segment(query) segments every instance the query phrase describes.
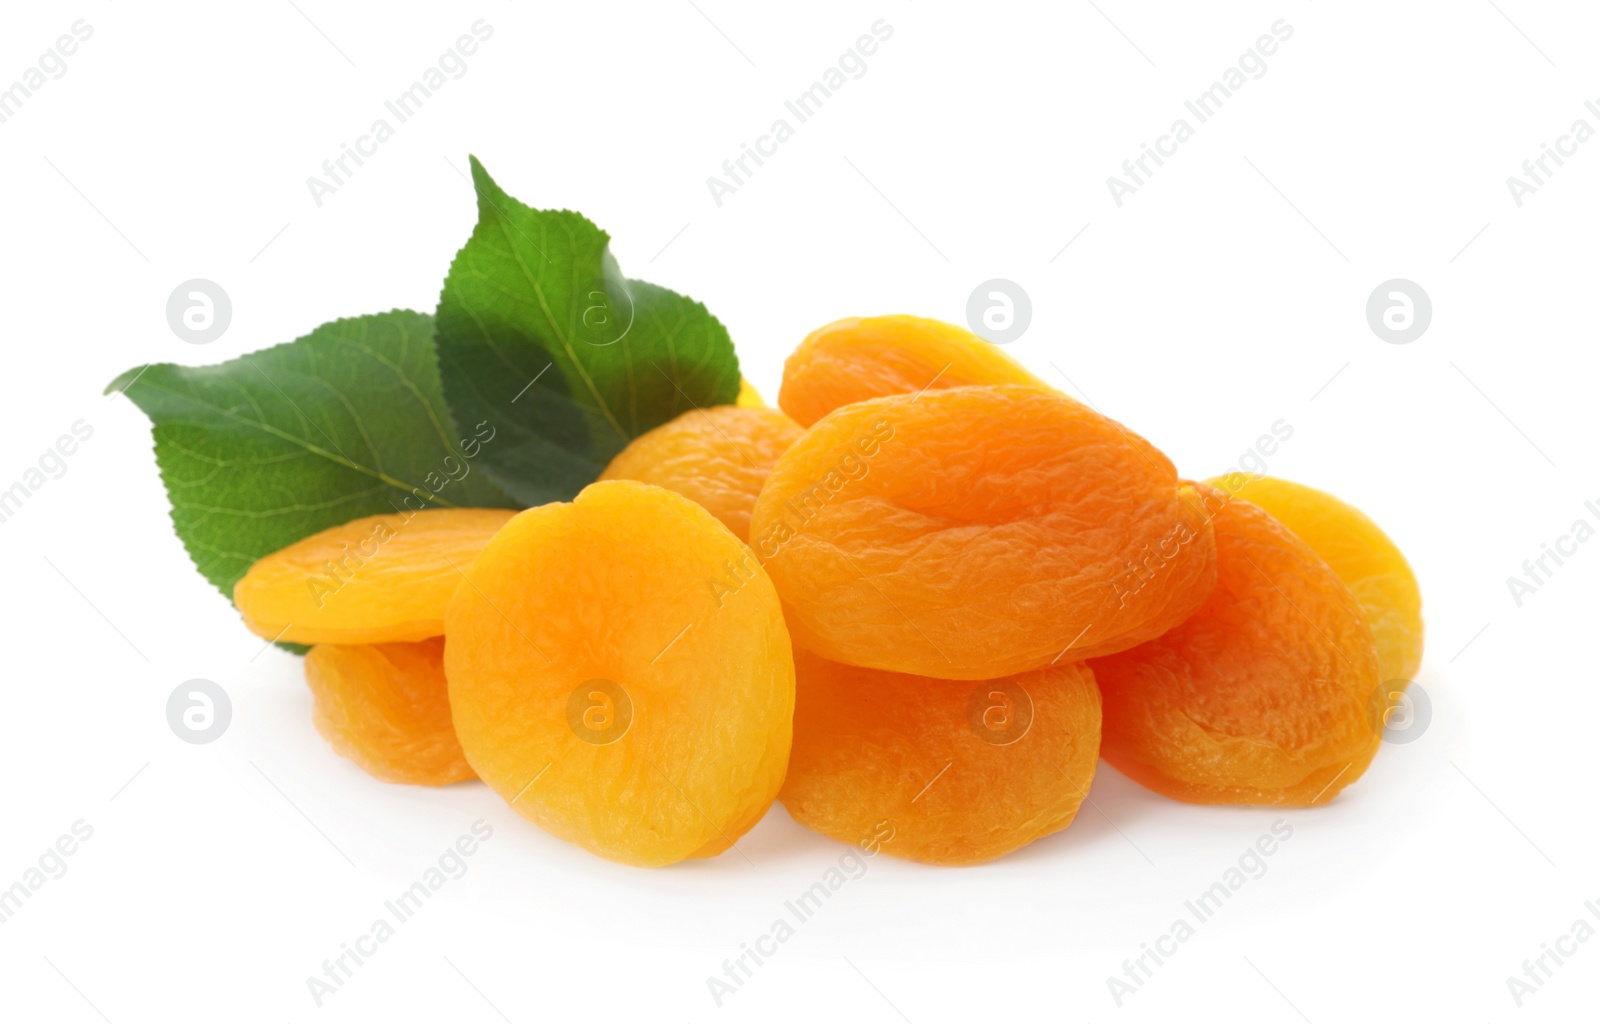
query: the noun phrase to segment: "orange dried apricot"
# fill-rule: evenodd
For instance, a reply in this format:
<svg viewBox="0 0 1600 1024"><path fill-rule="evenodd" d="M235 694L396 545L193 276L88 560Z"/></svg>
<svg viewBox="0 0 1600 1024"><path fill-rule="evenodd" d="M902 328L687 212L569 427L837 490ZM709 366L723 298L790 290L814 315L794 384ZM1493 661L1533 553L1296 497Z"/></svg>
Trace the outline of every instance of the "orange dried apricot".
<svg viewBox="0 0 1600 1024"><path fill-rule="evenodd" d="M522 512L494 537L472 564L446 615L445 665L457 734L472 767L512 808L550 833L614 860L641 865L661 865L725 851L764 814L780 787L789 756L794 696L794 661L777 594L744 545L699 505L660 487L620 480L592 483L570 503L554 503ZM711 582L726 575L729 563L744 567L736 589L718 594Z"/></svg>
<svg viewBox="0 0 1600 1024"><path fill-rule="evenodd" d="M465 567L515 513L504 509L449 508L364 517L314 534L257 561L234 588L234 600L248 628L259 636L283 642L361 644L422 640L442 635L444 612Z"/></svg>
<svg viewBox="0 0 1600 1024"><path fill-rule="evenodd" d="M765 480L780 456L804 433L800 427L778 410L720 406L702 410L692 410L632 440L608 465L599 479L626 479L657 485L684 495L709 511L741 540L748 540L750 513Z"/></svg>
<svg viewBox="0 0 1600 1024"><path fill-rule="evenodd" d="M1068 826L1085 798L1098 762L1101 700L1091 672L1081 663L1064 664L1009 678L977 682L934 679L849 666L796 651L797 695L792 758L780 798L794 819L820 833L852 844L880 843L882 852L927 863L965 866L994 859Z"/></svg>
<svg viewBox="0 0 1600 1024"><path fill-rule="evenodd" d="M787 359L778 399L779 407L800 425L807 427L842 405L890 395L919 393L923 389L1002 384L1048 386L992 344L960 327L934 320L904 315L840 319L813 331Z"/></svg>
<svg viewBox="0 0 1600 1024"><path fill-rule="evenodd" d="M1358 509L1325 492L1286 480L1235 473L1207 481L1211 485L1260 507L1308 544L1343 582L1363 608L1376 641L1381 679L1391 682L1410 681L1420 669L1424 638L1420 590L1415 576L1400 550L1375 522Z"/></svg>
<svg viewBox="0 0 1600 1024"><path fill-rule="evenodd" d="M420 642L361 645L318 644L305 658L306 677L314 699L314 725L338 753L380 780L438 787L475 777L454 732L443 664L444 641L442 636Z"/></svg>
<svg viewBox="0 0 1600 1024"><path fill-rule="evenodd" d="M1262 510L1245 501L1216 495L1217 585L1200 609L1175 629L1137 648L1090 661L1104 698L1102 756L1117 769L1152 790L1186 802L1307 806L1326 802L1364 773L1381 740L1373 702L1381 693L1375 644L1359 604L1325 562L1304 542Z"/></svg>
<svg viewBox="0 0 1600 1024"><path fill-rule="evenodd" d="M840 408L817 423L779 459L752 514L751 542L784 600L795 643L830 660L935 678L986 679L1048 666L1069 653L1075 660L1129 648L1166 632L1201 605L1215 579L1215 548L1206 512L1192 485L1182 484L1165 455L1117 423L1058 393L1021 385L949 389L866 401Z"/></svg>

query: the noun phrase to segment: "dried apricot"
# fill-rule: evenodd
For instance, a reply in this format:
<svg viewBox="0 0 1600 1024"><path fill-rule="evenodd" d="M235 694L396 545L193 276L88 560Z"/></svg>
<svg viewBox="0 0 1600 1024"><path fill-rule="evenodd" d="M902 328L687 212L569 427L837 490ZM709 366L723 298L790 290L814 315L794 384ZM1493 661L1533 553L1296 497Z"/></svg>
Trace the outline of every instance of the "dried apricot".
<svg viewBox="0 0 1600 1024"><path fill-rule="evenodd" d="M472 564L447 613L445 662L456 731L473 769L519 813L555 835L619 862L654 866L721 853L762 816L780 787L789 755L794 697L794 661L777 594L743 544L701 507L668 490L631 481L603 481L588 486L570 503L554 503L522 512L497 534ZM737 589L718 595L711 582L741 566Z"/></svg>
<svg viewBox="0 0 1600 1024"><path fill-rule="evenodd" d="M992 344L962 328L939 321L904 315L841 319L813 331L787 359L778 399L779 407L800 425L809 427L826 414L844 405L883 396L917 393L925 389L998 384L1023 384L1046 388L1045 384Z"/></svg>
<svg viewBox="0 0 1600 1024"><path fill-rule="evenodd" d="M1343 582L1363 608L1377 646L1380 673L1384 682L1410 681L1420 669L1424 637L1420 590L1415 576L1399 548L1365 513L1329 494L1304 485L1279 479L1235 473L1207 481L1211 485L1260 507L1308 544Z"/></svg>
<svg viewBox="0 0 1600 1024"><path fill-rule="evenodd" d="M880 842L883 852L927 863L955 865L989 861L1070 825L1084 799L1098 763L1101 700L1091 672L1081 663L1065 664L1009 678L977 682L934 679L848 666L797 650L795 733L792 758L780 798L794 819L823 834L849 843Z"/></svg>
<svg viewBox="0 0 1600 1024"><path fill-rule="evenodd" d="M741 540L748 540L750 513L765 480L780 456L804 433L800 427L778 410L721 406L686 413L634 439L609 464L599 479L626 479L657 485L682 494L708 510Z"/></svg>
<svg viewBox="0 0 1600 1024"><path fill-rule="evenodd" d="M318 644L305 658L306 677L314 698L314 724L336 751L381 781L439 786L475 777L454 732L443 663L444 638L438 637L420 642L361 645Z"/></svg>
<svg viewBox="0 0 1600 1024"><path fill-rule="evenodd" d="M1171 464L1158 450L1119 424L1058 393L1020 385L950 389L865 401L840 408L820 421L780 458L752 512L751 542L785 601L795 643L833 661L945 679L986 679L1048 666L1069 653L1076 660L1132 647L1175 626L1202 604L1215 579L1215 548L1205 510L1192 485L1181 485Z"/></svg>
<svg viewBox="0 0 1600 1024"><path fill-rule="evenodd" d="M740 386L735 402L736 406L742 408L766 408L766 403L757 389L746 379L741 377Z"/></svg>
<svg viewBox="0 0 1600 1024"><path fill-rule="evenodd" d="M442 635L444 612L464 568L514 514L511 510L451 508L364 517L314 534L257 561L234 588L234 600L248 628L261 637L285 642L363 644L422 640Z"/></svg>
<svg viewBox="0 0 1600 1024"><path fill-rule="evenodd" d="M1129 777L1164 795L1195 803L1311 805L1327 802L1364 772L1380 742L1372 701L1381 693L1376 648L1359 603L1310 547L1264 511L1242 500L1217 495L1213 522L1217 549L1217 585L1198 611L1170 632L1137 648L1090 661L1104 698L1102 757Z"/></svg>

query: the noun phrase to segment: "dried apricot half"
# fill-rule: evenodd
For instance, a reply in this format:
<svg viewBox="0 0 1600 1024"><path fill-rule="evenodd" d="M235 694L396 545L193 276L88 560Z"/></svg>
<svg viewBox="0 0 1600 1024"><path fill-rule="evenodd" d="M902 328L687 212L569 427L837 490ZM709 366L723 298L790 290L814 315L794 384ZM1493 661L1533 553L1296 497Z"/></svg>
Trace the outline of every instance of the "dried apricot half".
<svg viewBox="0 0 1600 1024"><path fill-rule="evenodd" d="M257 561L234 588L234 600L248 628L259 636L284 642L362 644L423 640L442 635L444 611L461 577L460 572L515 513L510 510L451 508L364 517L314 534Z"/></svg>
<svg viewBox="0 0 1600 1024"><path fill-rule="evenodd" d="M788 356L778 398L780 409L806 428L838 407L872 398L914 393L927 389L998 384L1046 385L994 345L963 328L939 321L905 315L839 319L814 331Z"/></svg>
<svg viewBox="0 0 1600 1024"><path fill-rule="evenodd" d="M1377 646L1380 674L1385 682L1410 681L1420 669L1424 639L1420 589L1416 578L1403 554L1378 525L1360 510L1323 491L1281 479L1234 473L1213 479L1207 483L1262 508L1309 545L1338 576L1363 607Z"/></svg>
<svg viewBox="0 0 1600 1024"><path fill-rule="evenodd" d="M780 456L803 434L802 429L779 410L720 406L690 411L632 440L608 465L599 479L626 479L657 485L684 495L709 511L741 540L748 541L750 513L765 480Z"/></svg>
<svg viewBox="0 0 1600 1024"><path fill-rule="evenodd" d="M742 408L766 408L766 402L756 388L746 379L741 377L740 386L735 402L736 406Z"/></svg>
<svg viewBox="0 0 1600 1024"><path fill-rule="evenodd" d="M380 780L437 787L475 777L454 732L443 663L444 638L438 637L420 642L361 645L318 644L305 658L306 677L314 699L314 724L335 750Z"/></svg>
<svg viewBox="0 0 1600 1024"><path fill-rule="evenodd" d="M744 545L702 508L678 494L650 485L621 480L593 483L569 503L554 503L522 512L494 537L470 567L447 613L445 663L456 730L471 766L515 810L547 831L610 859L641 865L659 865L722 853L765 813L781 785L790 750L795 668L777 594ZM711 582L725 575L729 562L746 566L736 589L718 594Z"/></svg>
<svg viewBox="0 0 1600 1024"><path fill-rule="evenodd" d="M1381 740L1373 703L1381 694L1375 646L1360 605L1326 563L1303 541L1254 504L1217 495L1214 523L1218 565L1216 586L1201 608L1175 629L1137 648L1090 661L1104 698L1102 757L1129 777L1155 791L1187 802L1307 806L1326 802L1365 772Z"/></svg>
<svg viewBox="0 0 1600 1024"><path fill-rule="evenodd" d="M780 799L795 820L825 835L854 844L878 843L883 852L926 863L962 866L992 860L1070 825L1085 797L1099 760L1101 700L1091 672L1081 663L1064 664L1017 676L977 682L933 679L849 666L796 651L797 694L794 748Z"/></svg>
<svg viewBox="0 0 1600 1024"><path fill-rule="evenodd" d="M986 679L1133 647L1174 627L1202 604L1215 579L1215 548L1204 504L1157 449L1108 418L1056 392L1022 385L949 389L866 401L840 408L817 423L778 460L752 514L751 543L784 599L796 644L833 661L944 679Z"/></svg>

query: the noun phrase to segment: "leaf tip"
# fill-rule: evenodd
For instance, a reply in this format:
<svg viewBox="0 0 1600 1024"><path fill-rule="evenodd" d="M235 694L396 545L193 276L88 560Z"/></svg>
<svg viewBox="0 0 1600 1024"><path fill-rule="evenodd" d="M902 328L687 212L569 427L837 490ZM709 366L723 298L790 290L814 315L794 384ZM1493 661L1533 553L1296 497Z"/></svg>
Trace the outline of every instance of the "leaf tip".
<svg viewBox="0 0 1600 1024"><path fill-rule="evenodd" d="M147 370L155 364L147 363L123 372L105 386L102 395L110 395L124 392Z"/></svg>
<svg viewBox="0 0 1600 1024"><path fill-rule="evenodd" d="M480 209L480 213L487 208L494 208L492 197L499 195L503 196L503 192L487 171L480 160L474 154L469 154L469 162L472 181Z"/></svg>

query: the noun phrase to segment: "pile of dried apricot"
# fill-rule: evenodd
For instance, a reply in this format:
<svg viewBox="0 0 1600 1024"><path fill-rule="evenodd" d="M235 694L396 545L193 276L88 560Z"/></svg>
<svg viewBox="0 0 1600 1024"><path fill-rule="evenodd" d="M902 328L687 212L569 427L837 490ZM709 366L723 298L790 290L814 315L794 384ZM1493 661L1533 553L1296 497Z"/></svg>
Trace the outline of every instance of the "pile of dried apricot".
<svg viewBox="0 0 1600 1024"><path fill-rule="evenodd" d="M990 344L960 328L915 317L844 319L813 332L789 358L774 410L745 383L736 405L694 410L634 439L577 498L519 512L451 508L361 519L309 537L257 562L234 589L246 625L266 639L314 644L306 662L318 728L340 753L379 779L436 786L477 777L545 831L616 861L654 866L725 852L779 800L799 823L841 841L933 864L979 864L1069 826L1088 795L1100 757L1148 789L1191 803L1320 805L1357 780L1376 754L1391 699L1420 668L1423 631L1417 581L1396 546L1364 514L1319 490L1243 473L1192 483L1148 440L1042 382Z"/></svg>

